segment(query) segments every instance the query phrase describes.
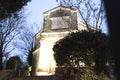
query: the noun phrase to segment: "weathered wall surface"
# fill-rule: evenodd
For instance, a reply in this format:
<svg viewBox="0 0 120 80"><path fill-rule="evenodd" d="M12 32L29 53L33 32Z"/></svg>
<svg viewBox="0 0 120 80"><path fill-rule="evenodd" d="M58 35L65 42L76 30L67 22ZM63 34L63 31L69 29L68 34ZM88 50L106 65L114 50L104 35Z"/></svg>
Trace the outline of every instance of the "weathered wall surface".
<svg viewBox="0 0 120 80"><path fill-rule="evenodd" d="M78 13L76 9L65 8L63 7L59 7L55 9L47 12L44 14L44 24L43 31L46 32L54 31L66 30L73 29L77 29L77 25L78 21L77 22L78 18L77 13ZM52 29L52 28L53 21L57 20L58 20L59 25L61 25L61 29L60 26L58 29L60 30L57 30L57 29L58 26L53 26L56 27L56 29ZM68 26L67 28L63 27L64 26L60 24L62 24L59 20L61 17L63 21L63 22L69 25Z"/></svg>

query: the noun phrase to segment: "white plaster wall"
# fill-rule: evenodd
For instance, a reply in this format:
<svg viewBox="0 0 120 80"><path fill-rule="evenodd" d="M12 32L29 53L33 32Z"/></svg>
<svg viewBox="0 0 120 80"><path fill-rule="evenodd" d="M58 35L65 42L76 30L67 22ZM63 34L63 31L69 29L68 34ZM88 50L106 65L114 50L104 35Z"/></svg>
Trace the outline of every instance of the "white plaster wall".
<svg viewBox="0 0 120 80"><path fill-rule="evenodd" d="M57 33L42 33L44 34L40 37L44 37L45 38L41 38L40 43L40 49L39 56L38 67L37 72L46 72L54 74L56 65L56 62L55 62L53 54L54 54L53 49L53 47L56 42L57 41L66 36L69 32L59 32Z"/></svg>

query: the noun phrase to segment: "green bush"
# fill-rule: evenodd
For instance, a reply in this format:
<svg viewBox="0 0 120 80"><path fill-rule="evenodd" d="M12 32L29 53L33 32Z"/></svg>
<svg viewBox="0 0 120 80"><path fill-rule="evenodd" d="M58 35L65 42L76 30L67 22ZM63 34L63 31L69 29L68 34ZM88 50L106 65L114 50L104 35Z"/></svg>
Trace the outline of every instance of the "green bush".
<svg viewBox="0 0 120 80"><path fill-rule="evenodd" d="M81 72L79 74L77 73L82 79L79 80L98 80L99 76L102 74L108 75L106 74L109 73L109 70L106 64L111 62L110 61L111 53L109 45L109 37L103 33L96 31L92 30L88 31L83 30L85 31L82 31L71 33L69 35L58 41L56 43L53 48L54 53L54 57L57 64L57 66L65 66L69 67L71 66L77 69L77 70ZM81 68L84 67L86 68ZM83 73L85 74L82 74Z"/></svg>

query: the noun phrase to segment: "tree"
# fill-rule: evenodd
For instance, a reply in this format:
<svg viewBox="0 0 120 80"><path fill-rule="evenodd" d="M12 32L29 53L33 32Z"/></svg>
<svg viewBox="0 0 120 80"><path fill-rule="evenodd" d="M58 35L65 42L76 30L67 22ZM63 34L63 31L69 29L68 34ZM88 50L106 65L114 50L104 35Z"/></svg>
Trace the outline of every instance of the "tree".
<svg viewBox="0 0 120 80"><path fill-rule="evenodd" d="M30 1L32 0L0 0L0 20L4 19L8 17L12 16L12 14L17 13L15 12L20 11L23 7L24 6Z"/></svg>
<svg viewBox="0 0 120 80"><path fill-rule="evenodd" d="M6 69L12 69L16 70L18 67L19 66L23 65L21 60L18 56L14 56L10 58L9 59L7 62Z"/></svg>
<svg viewBox="0 0 120 80"><path fill-rule="evenodd" d="M6 53L10 53L8 52L6 52L6 50L9 45L13 40L20 32L20 31L24 25L25 19L24 21L23 11L17 13L16 14L12 14L11 16L0 21L0 69L4 68L3 67L2 63L3 57Z"/></svg>
<svg viewBox="0 0 120 80"><path fill-rule="evenodd" d="M20 58L18 57L20 56L14 56L10 58L7 62L6 69L12 69L16 71L18 76L20 76L20 72L21 73L23 68L23 64Z"/></svg>
<svg viewBox="0 0 120 80"><path fill-rule="evenodd" d="M22 51L23 54L24 52L24 54L27 58L27 63L29 63L25 66L30 66L31 68L32 64L33 59L32 61L33 54L32 54L35 49L35 36L34 38L35 34L33 31L33 27L32 26L28 29L30 30L26 29L24 29L20 34L17 41L15 43L14 41L14 46ZM34 25L34 27L35 27L35 26ZM31 30L32 30L32 31L31 32ZM32 75L32 72L31 73Z"/></svg>
<svg viewBox="0 0 120 80"><path fill-rule="evenodd" d="M27 56L27 59L28 65L32 66L32 53L35 49L35 37L34 39L35 33L33 31L33 27L31 26L32 27L28 27L28 28L23 30L24 31L21 31L20 35L18 37L18 41L14 42L14 46L15 46L23 52L21 53L25 53L23 54ZM27 29L29 28L29 30ZM32 30L32 31L31 32L31 30Z"/></svg>
<svg viewBox="0 0 120 80"><path fill-rule="evenodd" d="M66 6L72 8L77 8L79 13L79 16L81 19L86 25L88 29L90 28L89 25L94 26L92 27L96 27L96 29L100 29L104 28L102 27L104 23L106 20L105 16L105 12L103 2L103 0L97 0L99 1L93 0L59 0L57 1L61 4L59 5Z"/></svg>
<svg viewBox="0 0 120 80"><path fill-rule="evenodd" d="M82 72L85 77L86 73L87 75L90 75L91 73L95 74L94 77L97 74L103 74L101 73L107 74L107 71L109 74L109 70L107 70L108 68L106 64L109 63L110 59L111 51L110 53L109 41L109 37L107 36L103 33L97 31L97 32L93 30L88 30L90 31L85 30L87 31L82 31L70 33L70 34L57 42L56 43L53 48L54 53L54 57L57 64L57 66L64 66L69 67L71 66L77 69L77 71L78 71ZM90 71L89 74L87 74L86 71ZM88 80L89 76L87 78ZM83 68L85 67L86 69ZM84 67L81 67L82 66Z"/></svg>

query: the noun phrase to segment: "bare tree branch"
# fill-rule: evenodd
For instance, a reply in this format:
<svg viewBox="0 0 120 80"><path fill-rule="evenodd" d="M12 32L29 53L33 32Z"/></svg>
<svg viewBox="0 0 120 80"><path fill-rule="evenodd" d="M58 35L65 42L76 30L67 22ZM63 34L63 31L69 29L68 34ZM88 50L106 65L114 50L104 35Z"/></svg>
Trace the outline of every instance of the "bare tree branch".
<svg viewBox="0 0 120 80"><path fill-rule="evenodd" d="M21 50L24 54L26 57L27 55L27 60L29 65L33 64L32 63L32 53L35 49L35 38L34 40L35 36L34 38L35 34L32 30L31 32L31 28L33 30L32 28L36 26L32 26L28 29L30 30L26 29L24 29L19 35L17 42L14 42L13 45L17 48Z"/></svg>
<svg viewBox="0 0 120 80"><path fill-rule="evenodd" d="M20 32L20 31L24 25L25 20L23 19L25 19L23 15L24 11L23 13L24 9L23 11L16 13L12 14L11 16L4 19L0 20L0 65L2 65L2 58L4 54L5 56L7 49L8 45L9 45Z"/></svg>
<svg viewBox="0 0 120 80"><path fill-rule="evenodd" d="M105 13L105 12L103 4L103 0L97 0L99 1L93 0L58 0L58 1L62 6L73 7L78 9L79 13L79 15L81 19L86 25L87 29L88 27L88 30L90 25L95 27L96 29L100 29L103 25L102 24L105 20L105 18L103 17Z"/></svg>

